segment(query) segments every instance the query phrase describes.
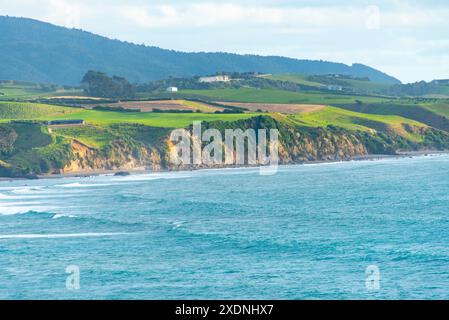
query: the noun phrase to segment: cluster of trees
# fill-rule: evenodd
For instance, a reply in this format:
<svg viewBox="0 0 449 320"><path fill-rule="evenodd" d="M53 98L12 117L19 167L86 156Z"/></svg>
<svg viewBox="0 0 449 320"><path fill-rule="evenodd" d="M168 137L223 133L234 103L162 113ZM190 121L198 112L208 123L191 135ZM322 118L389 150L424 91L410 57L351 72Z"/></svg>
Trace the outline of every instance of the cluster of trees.
<svg viewBox="0 0 449 320"><path fill-rule="evenodd" d="M134 86L128 82L125 78L116 76L110 77L104 73L96 71L91 70L86 73L83 78L81 82L87 94L91 96L97 97L108 98L132 98L134 95Z"/></svg>
<svg viewBox="0 0 449 320"><path fill-rule="evenodd" d="M387 94L398 96L414 96L435 95L449 95L449 86L444 83L440 84L435 81L429 82L422 81L408 84L395 85L389 88Z"/></svg>

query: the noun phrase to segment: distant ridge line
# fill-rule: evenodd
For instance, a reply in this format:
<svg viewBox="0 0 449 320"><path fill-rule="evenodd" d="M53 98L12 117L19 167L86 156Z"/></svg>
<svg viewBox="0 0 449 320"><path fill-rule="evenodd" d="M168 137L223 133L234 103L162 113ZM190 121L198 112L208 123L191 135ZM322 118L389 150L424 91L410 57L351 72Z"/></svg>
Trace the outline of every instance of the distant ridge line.
<svg viewBox="0 0 449 320"><path fill-rule="evenodd" d="M345 64L319 60L306 60L277 56L262 56L254 54L240 54L220 52L183 52L136 44L119 40L114 40L90 32L77 29L71 29L32 19L4 16L0 16L0 59L4 62L0 72L0 79L4 79L65 85L77 85L87 70L96 70L111 74L122 76L135 83L144 83L152 80L165 79L169 77L188 77L200 75L208 75L223 71L230 72L290 73L313 74L319 75L328 74L342 74L358 77L367 77L372 81L399 85L399 80L380 71L362 64L355 63L350 66Z"/></svg>

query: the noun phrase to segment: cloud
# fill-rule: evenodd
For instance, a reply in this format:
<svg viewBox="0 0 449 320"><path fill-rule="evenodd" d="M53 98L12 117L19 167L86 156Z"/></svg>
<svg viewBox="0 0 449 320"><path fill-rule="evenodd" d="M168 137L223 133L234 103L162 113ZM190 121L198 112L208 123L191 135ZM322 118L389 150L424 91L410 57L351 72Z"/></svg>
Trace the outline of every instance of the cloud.
<svg viewBox="0 0 449 320"><path fill-rule="evenodd" d="M245 5L233 3L228 3L202 2L204 3L153 5L122 5L112 6L112 10L117 14L123 14L126 18L139 25L152 28L203 27L222 26L226 24L240 25L244 26L255 25L311 27L333 27L337 28L352 27L366 27L366 21L378 15L382 22L382 27L392 28L401 27L416 27L448 25L449 9L433 8L427 8L398 4L395 9L384 9L378 6L356 6L349 4L338 6L316 7L312 6L292 7L283 7L267 5Z"/></svg>

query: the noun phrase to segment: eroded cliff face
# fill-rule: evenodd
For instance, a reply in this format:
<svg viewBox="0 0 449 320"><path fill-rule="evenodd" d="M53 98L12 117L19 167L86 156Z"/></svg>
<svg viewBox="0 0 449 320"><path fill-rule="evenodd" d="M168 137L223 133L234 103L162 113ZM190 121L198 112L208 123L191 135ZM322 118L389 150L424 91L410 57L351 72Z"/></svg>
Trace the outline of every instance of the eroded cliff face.
<svg viewBox="0 0 449 320"><path fill-rule="evenodd" d="M159 153L142 145L137 152L134 148L130 149L126 144L119 142L113 142L107 152L89 147L76 140L71 141L73 155L72 159L65 167L60 170L60 173L90 172L102 170L152 170L156 171L161 170L161 157Z"/></svg>
<svg viewBox="0 0 449 320"><path fill-rule="evenodd" d="M323 130L319 130L315 136L311 136L300 131L293 132L294 140L290 145L281 144L279 150L280 159L281 163L298 163L312 161L341 160L349 159L358 156L368 155L368 151L362 141L351 135L346 133L333 133Z"/></svg>
<svg viewBox="0 0 449 320"><path fill-rule="evenodd" d="M68 132L55 131L51 135L45 134L38 124L5 124L0 126L0 177L35 177L39 175L56 173L78 173L108 170L186 170L202 168L215 168L262 164L245 162L236 165L236 151L232 151L233 164L198 164L192 165L192 161L174 165L170 159L170 150L174 148L174 143L169 140L171 130L167 128L158 128L132 124L122 124L106 126L88 126L72 129ZM224 139L219 148L225 151L226 129L245 131L252 128L256 133L260 129L266 129L268 143L270 129L277 129L279 134L279 146L278 151L280 164L290 164L316 161L345 160L370 154L394 154L399 151L434 150L449 150L449 133L429 127L400 126L379 128L363 131L353 131L331 126L320 128L302 127L283 118L276 119L271 116L259 116L248 119L230 122L215 121L207 123L203 121L200 133L208 129L216 129ZM80 141L87 138L95 147L90 147ZM202 142L203 149L212 141ZM186 128L193 134L193 127Z"/></svg>
<svg viewBox="0 0 449 320"><path fill-rule="evenodd" d="M333 127L323 128L307 128L287 125L272 118L260 116L246 120L225 123L223 122L203 123L203 130L215 128L224 134L224 129L256 129L279 129L279 164L290 164L317 161L346 160L356 157L371 154L392 154L399 149L414 150L425 147L425 145L409 141L398 135L373 132L355 132ZM76 140L72 141L73 156L71 161L60 171L64 173L73 172L85 172L103 170L128 170L143 169L156 171L161 170L186 170L200 168L210 168L231 167L236 165L223 164L215 164L211 165L203 164L192 165L191 162L174 165L170 160L170 152L174 147L174 143L170 141L168 135L163 139L158 141L160 145L156 148L143 142L130 144L129 142L118 140L112 142L102 150L90 148ZM203 148L209 142L203 142ZM226 145L222 143L222 151Z"/></svg>

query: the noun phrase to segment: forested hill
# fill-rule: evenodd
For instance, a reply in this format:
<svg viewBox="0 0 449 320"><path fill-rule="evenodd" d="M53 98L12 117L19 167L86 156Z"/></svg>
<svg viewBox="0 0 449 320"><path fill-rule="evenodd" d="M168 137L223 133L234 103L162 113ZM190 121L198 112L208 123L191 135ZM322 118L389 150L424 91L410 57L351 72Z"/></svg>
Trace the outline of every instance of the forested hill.
<svg viewBox="0 0 449 320"><path fill-rule="evenodd" d="M369 77L372 81L395 84L400 81L377 70L361 64L347 65L333 62L300 60L274 56L268 57L253 55L241 55L225 53L187 53L113 40L84 31L61 27L31 19L0 16L0 79L6 79L72 85L77 85L84 74L91 69L122 76L133 82L143 83L151 80L167 78L171 76L178 77L213 74L220 71L233 72L292 73L311 74L345 74L357 77Z"/></svg>

